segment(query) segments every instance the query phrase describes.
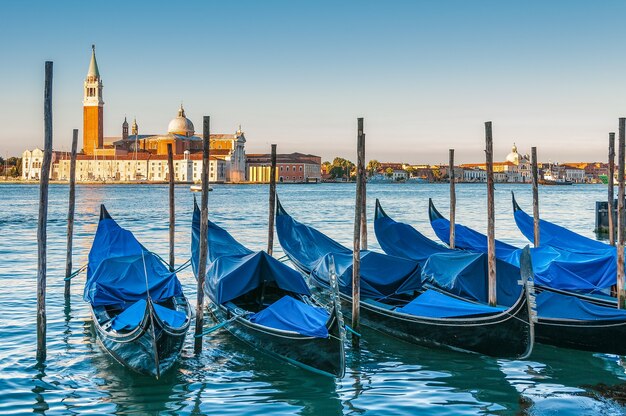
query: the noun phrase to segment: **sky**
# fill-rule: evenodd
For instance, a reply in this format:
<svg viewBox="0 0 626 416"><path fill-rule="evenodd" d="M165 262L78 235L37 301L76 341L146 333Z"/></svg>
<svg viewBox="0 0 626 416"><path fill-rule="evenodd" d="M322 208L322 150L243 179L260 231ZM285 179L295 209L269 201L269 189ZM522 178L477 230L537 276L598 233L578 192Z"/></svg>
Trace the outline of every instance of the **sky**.
<svg viewBox="0 0 626 416"><path fill-rule="evenodd" d="M240 124L246 133L246 153L266 153L275 142L280 153L300 152L320 155L325 160L338 156L356 160L356 117L365 117L366 159L415 163L447 163L448 149L454 147L459 164L484 161L484 121L493 121L494 160L503 160L515 141L520 153L530 153L530 146L537 146L540 161L606 161L608 133L618 129L618 118L626 115L626 1L425 1L276 1L59 1L2 0L0 10L0 156L15 155L43 144L43 103L44 61L54 61L53 102L54 150L70 150L72 128L82 129L82 96L92 45L96 44L97 59L104 86L104 135L119 136L124 117L137 118L141 134L163 134L182 101L187 115L201 131L202 116L210 115L212 133L234 133Z"/></svg>

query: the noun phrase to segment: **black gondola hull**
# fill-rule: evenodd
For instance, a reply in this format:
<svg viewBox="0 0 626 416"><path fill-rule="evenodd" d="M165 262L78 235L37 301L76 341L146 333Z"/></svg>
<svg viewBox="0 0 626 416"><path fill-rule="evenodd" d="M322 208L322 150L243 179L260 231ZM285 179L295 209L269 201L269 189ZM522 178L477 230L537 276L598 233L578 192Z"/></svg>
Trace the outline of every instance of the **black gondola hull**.
<svg viewBox="0 0 626 416"><path fill-rule="evenodd" d="M467 352L472 352L502 358L525 358L531 354L534 340L534 332L531 320L531 312L525 290L516 305L503 313L485 317L445 319L431 319L399 313L362 300L360 308L360 317L362 325L410 343L426 346L444 347ZM352 300L350 296L341 293L342 309L347 316L351 316ZM312 284L326 292L327 288L322 282L310 278Z"/></svg>
<svg viewBox="0 0 626 416"><path fill-rule="evenodd" d="M617 322L613 321L580 321L551 319L539 318L538 322L535 326L536 336L536 340L541 343L566 348L609 354L626 355L626 322L622 321Z"/></svg>
<svg viewBox="0 0 626 416"><path fill-rule="evenodd" d="M103 327L98 321L96 314L92 311L92 316L97 339L102 348L118 362L124 366L140 374L157 377L170 370L177 360L184 344L186 333L189 327L191 314L186 298L184 307L187 312L187 319L184 325L178 328L171 328L158 319L156 314L151 318L148 311L139 326L129 333L121 334ZM154 333L156 340L156 350L157 358L156 360L151 326L154 321Z"/></svg>
<svg viewBox="0 0 626 416"><path fill-rule="evenodd" d="M315 373L338 378L343 377L345 369L345 357L342 330L336 313L333 309L327 325L329 334L329 338L322 338L307 336L288 331L283 331L255 324L243 317L236 318L226 326L226 329L238 339L263 352ZM222 305L216 305L211 301L208 310L217 322L226 321L234 317L233 311Z"/></svg>

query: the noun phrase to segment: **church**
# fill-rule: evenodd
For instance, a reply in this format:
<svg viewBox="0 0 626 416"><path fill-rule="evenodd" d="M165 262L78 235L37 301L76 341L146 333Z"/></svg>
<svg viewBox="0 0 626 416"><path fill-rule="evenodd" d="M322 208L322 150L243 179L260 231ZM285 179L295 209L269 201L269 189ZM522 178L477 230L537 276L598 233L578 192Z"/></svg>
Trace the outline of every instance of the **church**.
<svg viewBox="0 0 626 416"><path fill-rule="evenodd" d="M202 137L196 134L193 122L186 116L182 103L176 116L168 122L167 134L139 134L139 127L135 119L129 132L128 120L124 119L121 128L121 136L105 137L103 125L104 115L103 84L96 58L95 45L92 45L92 53L86 78L84 82L83 105L83 139L82 152L77 156L76 181L164 181L169 179L168 159L168 144L172 147L175 180L181 182L199 182L202 169ZM240 127L234 134L210 134L210 157L209 180L213 182L245 182L245 137ZM66 180L69 176L70 161L68 155L60 153L52 166L51 179ZM25 179L39 177L35 172L24 172ZM24 157L30 158L37 152L25 150Z"/></svg>

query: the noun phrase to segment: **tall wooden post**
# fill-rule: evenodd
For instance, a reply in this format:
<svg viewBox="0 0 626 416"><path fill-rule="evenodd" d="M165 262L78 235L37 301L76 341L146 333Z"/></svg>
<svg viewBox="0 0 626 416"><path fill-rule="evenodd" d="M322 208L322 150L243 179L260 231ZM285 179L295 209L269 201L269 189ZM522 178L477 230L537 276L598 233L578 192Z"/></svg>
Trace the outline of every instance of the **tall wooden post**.
<svg viewBox="0 0 626 416"><path fill-rule="evenodd" d="M47 228L48 190L52 153L52 138L53 133L52 124L52 92L53 62L46 60L45 65L44 108L44 154L41 167L40 180L40 194L38 224L37 238L38 242L38 264L37 287L37 350L36 355L37 361L42 362L46 359L46 277L47 268L46 259L47 237Z"/></svg>
<svg viewBox="0 0 626 416"><path fill-rule="evenodd" d="M608 166L608 218L609 240L610 245L615 246L615 227L613 214L615 210L614 201L614 172L615 168L614 164L615 152L615 133L611 132L609 135L609 143Z"/></svg>
<svg viewBox="0 0 626 416"><path fill-rule="evenodd" d="M78 136L78 129L73 129L73 134L71 155L70 164L69 187L69 198L67 224L67 245L66 268L65 278L69 278L72 273L72 262L73 240L73 231L75 211L75 176L76 160ZM70 292L71 280L65 280L64 287L64 295L66 299L70 297Z"/></svg>
<svg viewBox="0 0 626 416"><path fill-rule="evenodd" d="M367 225L367 206L366 199L367 179L367 175L365 169L365 134L361 129L362 144L359 149L360 153L358 156L363 163L363 167L361 175L361 234L360 245L362 250L368 250Z"/></svg>
<svg viewBox="0 0 626 416"><path fill-rule="evenodd" d="M618 238L617 251L617 288L618 308L623 310L624 306L624 245L625 241L624 237L625 227L624 204L625 191L624 186L625 162L625 136L626 118L619 118L619 134L618 157L618 194L617 223L618 227L617 234Z"/></svg>
<svg viewBox="0 0 626 416"><path fill-rule="evenodd" d="M539 247L540 241L540 227L538 189L538 169L537 152L536 147L532 147L531 150L532 178L533 211L534 227L534 247Z"/></svg>
<svg viewBox="0 0 626 416"><path fill-rule="evenodd" d="M496 268L495 245L495 218L494 195L493 160L492 122L485 122L486 140L486 162L487 184L487 203L488 225L488 299L490 305L495 306L497 302L496 295Z"/></svg>
<svg viewBox="0 0 626 416"><path fill-rule="evenodd" d="M169 265L170 271L174 271L175 267L175 256L174 252L175 238L175 173L173 159L172 143L167 143L168 159L169 181L169 246Z"/></svg>
<svg viewBox="0 0 626 416"><path fill-rule="evenodd" d="M356 198L353 249L353 264L352 287L352 327L356 333L360 333L360 257L361 241L362 207L363 209L362 200L363 195L362 188L362 182L361 178L364 173L364 147L363 118L358 118L357 158ZM359 349L359 337L354 332L352 335L352 342L353 348Z"/></svg>
<svg viewBox="0 0 626 416"><path fill-rule="evenodd" d="M201 207L200 242L199 247L200 251L199 256L199 263L197 279L197 303L196 310L195 341L194 350L196 354L200 353L202 349L202 338L204 305L204 283L205 283L208 243L207 239L208 235L208 200L209 178L210 134L210 116L203 116L203 163L201 175L202 186Z"/></svg>
<svg viewBox="0 0 626 416"><path fill-rule="evenodd" d="M268 241L267 252L270 256L273 255L274 224L275 214L276 188L276 153L277 145L272 143L271 148L271 162L270 177L269 200L269 210L268 233Z"/></svg>
<svg viewBox="0 0 626 416"><path fill-rule="evenodd" d="M454 159L454 149L449 149L449 170L450 192L450 210L449 219L450 223L449 242L449 247L454 250L455 246L455 217L456 203L455 182Z"/></svg>

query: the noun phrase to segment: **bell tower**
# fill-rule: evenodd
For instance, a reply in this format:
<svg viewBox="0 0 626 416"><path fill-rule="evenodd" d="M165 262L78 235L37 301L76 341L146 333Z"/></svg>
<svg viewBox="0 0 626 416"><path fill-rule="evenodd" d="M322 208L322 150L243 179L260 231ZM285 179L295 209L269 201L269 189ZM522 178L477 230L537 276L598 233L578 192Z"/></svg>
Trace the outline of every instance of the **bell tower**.
<svg viewBox="0 0 626 416"><path fill-rule="evenodd" d="M87 76L84 83L84 97L83 101L84 109L83 148L85 154L91 155L95 153L95 149L103 149L103 109L102 90L103 86L99 72L95 54L95 45L92 45L92 55Z"/></svg>

